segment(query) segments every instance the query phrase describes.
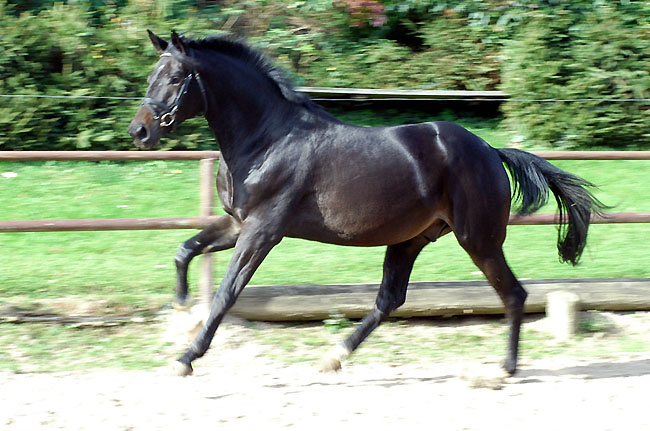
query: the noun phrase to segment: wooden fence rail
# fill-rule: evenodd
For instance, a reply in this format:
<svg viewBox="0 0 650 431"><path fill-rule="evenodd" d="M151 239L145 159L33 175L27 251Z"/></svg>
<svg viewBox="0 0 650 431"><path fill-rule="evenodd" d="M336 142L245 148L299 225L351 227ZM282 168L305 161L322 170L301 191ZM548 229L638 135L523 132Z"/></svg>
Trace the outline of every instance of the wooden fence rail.
<svg viewBox="0 0 650 431"><path fill-rule="evenodd" d="M137 230L202 229L216 221L217 216L207 215L203 216L176 218L131 218L109 219L68 219L34 220L0 220L0 233L23 232L53 232L86 231ZM615 213L608 213L603 216L592 215L592 224L645 223L650 223L650 212L617 212ZM549 225L558 224L559 220L557 214L536 214L521 216L512 214L509 221L509 225Z"/></svg>

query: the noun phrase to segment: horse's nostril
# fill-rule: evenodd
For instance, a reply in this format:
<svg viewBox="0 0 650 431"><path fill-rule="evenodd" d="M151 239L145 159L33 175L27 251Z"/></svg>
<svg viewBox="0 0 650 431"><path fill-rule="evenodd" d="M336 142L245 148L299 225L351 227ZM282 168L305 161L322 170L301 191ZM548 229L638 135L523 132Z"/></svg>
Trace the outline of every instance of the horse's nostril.
<svg viewBox="0 0 650 431"><path fill-rule="evenodd" d="M133 135L134 137L135 138L141 142L146 142L149 138L149 133L147 129L144 125L141 124L136 127L135 132Z"/></svg>

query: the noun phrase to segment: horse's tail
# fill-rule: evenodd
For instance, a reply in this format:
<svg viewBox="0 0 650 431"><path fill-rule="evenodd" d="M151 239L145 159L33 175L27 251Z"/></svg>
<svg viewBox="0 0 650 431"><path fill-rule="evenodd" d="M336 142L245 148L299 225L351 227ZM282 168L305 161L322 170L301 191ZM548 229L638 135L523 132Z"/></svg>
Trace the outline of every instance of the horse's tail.
<svg viewBox="0 0 650 431"><path fill-rule="evenodd" d="M591 194L585 187L593 187L593 184L577 176L557 168L542 158L520 150L512 149L497 149L500 157L507 167L513 179L514 187L513 196L515 201L521 201L517 214L529 214L538 210L547 203L550 189L555 197L559 208L558 252L561 262L569 262L573 265L577 265L586 243L588 230L592 213L601 214L606 207Z"/></svg>

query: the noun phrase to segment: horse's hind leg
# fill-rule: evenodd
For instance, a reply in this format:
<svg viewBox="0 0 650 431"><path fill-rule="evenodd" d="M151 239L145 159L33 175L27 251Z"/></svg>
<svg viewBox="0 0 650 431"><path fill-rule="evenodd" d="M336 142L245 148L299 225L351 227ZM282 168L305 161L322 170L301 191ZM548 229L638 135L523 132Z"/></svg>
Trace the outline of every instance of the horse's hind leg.
<svg viewBox="0 0 650 431"><path fill-rule="evenodd" d="M375 328L388 317L390 313L402 305L405 301L408 282L415 260L422 249L430 240L420 236L405 242L387 247L384 263L383 277L376 300L374 308L363 318L361 323L353 333L340 345L328 354L324 359L321 366L323 371L334 371L341 368L341 360L347 358Z"/></svg>
<svg viewBox="0 0 650 431"><path fill-rule="evenodd" d="M477 258L473 256L474 261L485 274L488 280L498 293L504 305L506 315L509 325L508 349L505 361L503 365L504 368L511 376L516 372L517 364L520 329L524 313L524 303L527 297L527 293L513 274L506 262L501 249L495 251L495 255L487 257L483 256Z"/></svg>
<svg viewBox="0 0 650 431"><path fill-rule="evenodd" d="M496 243L493 236L479 234L475 236L457 236L461 245L465 249L499 295L505 307L505 313L509 323L508 351L503 367L511 376L516 372L520 329L524 312L524 304L527 294L508 266L502 250L502 240Z"/></svg>
<svg viewBox="0 0 650 431"><path fill-rule="evenodd" d="M196 256L201 254L224 250L234 247L239 235L240 227L238 222L233 219L230 215L225 215L218 218L216 222L204 229L198 234L181 244L175 257L175 261L177 270L176 307L182 307L186 305L188 293L188 287L187 274L190 261Z"/></svg>

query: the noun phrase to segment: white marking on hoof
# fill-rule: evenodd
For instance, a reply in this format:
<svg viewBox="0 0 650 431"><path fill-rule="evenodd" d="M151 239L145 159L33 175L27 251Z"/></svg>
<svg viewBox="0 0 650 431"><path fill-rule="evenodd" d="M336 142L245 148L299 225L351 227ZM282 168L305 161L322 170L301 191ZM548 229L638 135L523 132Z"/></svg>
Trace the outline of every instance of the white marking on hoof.
<svg viewBox="0 0 650 431"><path fill-rule="evenodd" d="M321 372L332 372L339 371L342 367L341 362L349 357L351 353L349 349L341 345L339 345L326 354L321 362L320 367Z"/></svg>
<svg viewBox="0 0 650 431"><path fill-rule="evenodd" d="M319 367L321 372L325 373L336 372L340 370L342 368L340 360L333 358L326 358L321 361L321 362Z"/></svg>
<svg viewBox="0 0 650 431"><path fill-rule="evenodd" d="M172 374L173 375L181 377L185 377L193 374L193 368L178 361L176 361L172 364L171 368Z"/></svg>
<svg viewBox="0 0 650 431"><path fill-rule="evenodd" d="M185 305L180 305L179 303L175 302L172 303L172 308L177 311L182 312L189 312L191 308L191 304L190 301L186 301Z"/></svg>
<svg viewBox="0 0 650 431"><path fill-rule="evenodd" d="M177 311L191 313L193 308L197 303L197 300L193 297L188 295L185 300L185 303L181 305L174 299L172 303L172 308Z"/></svg>

